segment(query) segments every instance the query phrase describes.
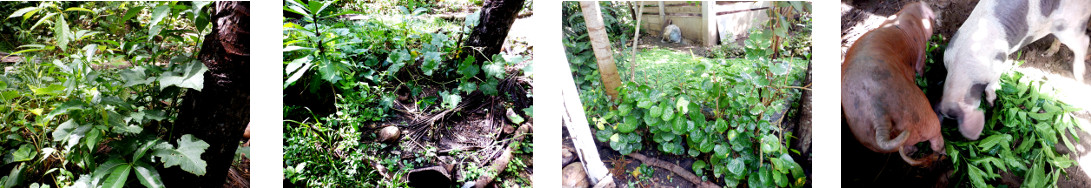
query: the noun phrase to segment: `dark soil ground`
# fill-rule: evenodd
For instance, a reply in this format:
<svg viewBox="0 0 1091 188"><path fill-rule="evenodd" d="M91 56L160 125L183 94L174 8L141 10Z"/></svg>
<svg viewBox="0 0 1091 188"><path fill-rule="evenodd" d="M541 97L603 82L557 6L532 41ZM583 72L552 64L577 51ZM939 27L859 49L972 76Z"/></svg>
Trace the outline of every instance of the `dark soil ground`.
<svg viewBox="0 0 1091 188"><path fill-rule="evenodd" d="M879 154L866 149L854 138L846 125L842 124L841 143L842 178L841 182L844 187L871 187L896 185L900 187L968 187L968 180L948 178L953 171L953 167L949 160L930 167L912 167L903 162L897 153L887 154ZM1020 49L1021 57L1011 56L1016 60L1026 60L1024 64L1016 68L1030 76L1041 77L1053 83L1069 84L1061 88L1069 90L1061 93L1086 98L1086 93L1072 93L1087 91L1087 83L1074 84L1071 66L1073 53L1067 48L1063 47L1054 55L1048 56L1044 53L1055 40L1052 36L1048 36ZM887 17L895 13L905 4L916 1L910 0L872 1L856 1L849 0L841 2L842 59L851 44L864 33L878 27ZM963 1L949 0L925 0L937 14L938 18L935 34L943 35L943 43L947 42L969 15L977 4L976 0ZM1080 165L1067 168L1068 175L1059 179L1058 187L1091 187L1091 179ZM925 76L929 81L929 99L936 103L942 90L942 82L946 72L941 64L933 64ZM1085 102L1061 99L1085 110L1074 113L1080 123L1087 125L1091 116ZM1077 151L1072 155L1083 164L1091 146L1091 139L1081 139L1076 147ZM987 183L1019 187L1023 179L1012 174L1002 173L1003 178ZM1059 145L1058 150L1063 154L1072 152ZM1087 131L1079 132L1080 138L1087 138ZM1085 81L1091 79L1091 75L1084 74ZM943 127L950 127L950 120Z"/></svg>
<svg viewBox="0 0 1091 188"><path fill-rule="evenodd" d="M687 43L681 43L663 42L659 36L660 35L641 33L640 40L638 44L638 49L648 49L653 48L657 46L663 48L669 49L680 52L689 53L694 55L708 57L708 48L704 47L700 45L694 45L687 40ZM624 43L631 47L631 41L627 41L628 42Z"/></svg>

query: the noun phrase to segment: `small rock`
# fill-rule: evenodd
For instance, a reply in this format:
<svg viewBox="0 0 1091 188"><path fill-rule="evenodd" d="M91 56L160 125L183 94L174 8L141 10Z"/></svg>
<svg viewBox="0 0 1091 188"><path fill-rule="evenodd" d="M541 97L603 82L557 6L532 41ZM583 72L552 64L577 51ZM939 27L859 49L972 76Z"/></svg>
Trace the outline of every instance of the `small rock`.
<svg viewBox="0 0 1091 188"><path fill-rule="evenodd" d="M507 125L503 125L503 130L502 130L504 134L511 134L515 131L515 127L513 126Z"/></svg>
<svg viewBox="0 0 1091 188"><path fill-rule="evenodd" d="M581 162L575 162L564 167L562 171L562 187L567 188L586 188L590 185L587 179L587 175Z"/></svg>
<svg viewBox="0 0 1091 188"><path fill-rule="evenodd" d="M566 144L562 146L562 165L567 165L572 162L576 160L575 154L572 147L571 147Z"/></svg>
<svg viewBox="0 0 1091 188"><path fill-rule="evenodd" d="M390 142L397 141L400 136L401 132L397 126L389 126L382 128L379 132L379 139L377 139L381 142Z"/></svg>

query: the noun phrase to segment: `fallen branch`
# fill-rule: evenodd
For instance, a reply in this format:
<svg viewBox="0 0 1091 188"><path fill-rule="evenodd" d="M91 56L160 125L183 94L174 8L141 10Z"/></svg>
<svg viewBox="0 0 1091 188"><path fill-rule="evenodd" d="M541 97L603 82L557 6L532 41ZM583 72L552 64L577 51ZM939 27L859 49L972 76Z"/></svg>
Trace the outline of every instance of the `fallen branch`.
<svg viewBox="0 0 1091 188"><path fill-rule="evenodd" d="M697 176L689 172L689 170L669 162L664 161L653 158L650 158L638 153L630 153L628 156L632 157L645 163L651 166L662 168L668 170L697 185L697 187L708 188L716 188L721 187L711 182L703 181Z"/></svg>
<svg viewBox="0 0 1091 188"><path fill-rule="evenodd" d="M519 127L514 134L515 136L505 149L503 150L501 155L495 160L493 162L489 169L495 173L491 176L487 175L482 176L477 179L474 184L476 188L482 188L493 181L500 173L506 168L513 157L512 153L514 144L522 141L525 136L531 129L533 125L526 123Z"/></svg>

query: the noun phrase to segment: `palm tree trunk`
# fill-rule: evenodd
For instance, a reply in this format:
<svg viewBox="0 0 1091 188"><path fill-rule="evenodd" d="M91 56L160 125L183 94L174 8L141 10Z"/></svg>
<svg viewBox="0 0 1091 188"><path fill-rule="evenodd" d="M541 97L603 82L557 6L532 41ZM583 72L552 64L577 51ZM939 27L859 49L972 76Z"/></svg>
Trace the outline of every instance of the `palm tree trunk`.
<svg viewBox="0 0 1091 188"><path fill-rule="evenodd" d="M599 4L592 1L580 1L581 6L594 53L596 57L599 70L601 76L602 82L606 88L606 93L614 100L618 100L618 93L617 88L621 82L614 60L613 53L602 17Z"/></svg>

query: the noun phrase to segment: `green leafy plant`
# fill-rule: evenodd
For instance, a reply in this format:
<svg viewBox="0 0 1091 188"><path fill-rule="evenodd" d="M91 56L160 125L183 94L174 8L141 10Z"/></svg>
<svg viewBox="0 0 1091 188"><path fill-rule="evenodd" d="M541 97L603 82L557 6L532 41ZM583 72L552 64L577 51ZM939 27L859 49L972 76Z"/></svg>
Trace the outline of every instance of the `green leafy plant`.
<svg viewBox="0 0 1091 188"><path fill-rule="evenodd" d="M120 187L140 184L149 187L164 187L156 169L177 166L191 174L204 175L207 164L200 157L209 144L188 134L172 139L173 126L180 98L188 89L201 90L203 86L203 73L208 69L194 56L199 49L203 29L207 27L206 3L150 2L87 2L74 7L72 3L38 2L33 6L21 8L10 15L8 19L21 19L24 24L35 23L22 32L41 34L26 40L34 43L21 45L13 55L24 55L25 62L0 75L0 97L13 106L0 109L0 135L4 135L0 150L10 151L3 166L13 168L0 182L4 187L31 186L51 186ZM115 22L120 17L134 18L145 15L149 19L125 19ZM117 28L134 24L140 27ZM141 13L153 6L149 13ZM139 178L129 182L130 177Z"/></svg>
<svg viewBox="0 0 1091 188"><path fill-rule="evenodd" d="M789 114L787 109L799 98L801 89L810 88L798 85L803 79L810 54L778 52L779 48L803 48L799 42L810 43L808 38L791 39L787 31L810 27L808 19L798 22L798 26L791 24L795 14L807 15L809 9L805 3L786 3L775 13L779 18L753 30L746 42L744 59L707 59L690 55L683 58L675 57L675 52L659 49L644 50L636 57L637 61L657 61L667 65L642 65L642 69L628 74L643 75L659 79L630 80L618 88L620 98L616 101L607 100L599 86L579 84L585 107L592 116L595 138L623 155L648 148L667 154L692 157L697 159L690 168L702 179L722 183L729 188L746 184L751 187L803 187L808 180L802 168L789 153L801 154L788 147L792 133L780 126ZM580 58L571 58L584 52L568 50L569 59L577 75L575 80L586 79L593 82L597 77L593 71L587 73L581 72ZM801 57L806 59L785 58L785 56Z"/></svg>
<svg viewBox="0 0 1091 188"><path fill-rule="evenodd" d="M1065 169L1078 163L1067 154L1061 154L1056 151L1055 145L1062 144L1071 151L1075 151L1075 147L1066 132L1078 142L1077 128L1084 129L1071 114L1078 109L1056 99L1050 94L1053 90L1045 85L1045 81L1031 78L1017 71L1010 71L1003 74L1000 79L1002 89L998 90L994 107L985 109L990 112L982 134L983 139L975 141L957 140L947 140L946 150L955 166L955 173L952 177L967 178L971 185L978 187L989 187L989 182L1001 177L1000 173L1005 172L1024 177L1023 186L1036 187L1057 186L1058 179L1066 173ZM956 137L960 135L957 130L945 129L944 134Z"/></svg>
<svg viewBox="0 0 1091 188"><path fill-rule="evenodd" d="M437 148L406 135L393 142L377 142L376 125L393 125L410 130L404 121L416 116L438 113L463 114L469 101L501 99L514 94L503 91L505 81L530 74L530 69L509 69L518 64L528 64L528 57L502 54L482 54L475 58L474 53L481 53L476 47L462 46L471 29L478 24L478 13L468 14L461 23L431 17L425 14L438 10L423 7L439 6L421 1L416 5L385 2L352 2L351 6L338 6L338 2L287 0L283 9L301 17L284 19L284 88L288 97L300 96L305 100L327 96L333 99L333 112L322 112L308 105L285 105L285 157L284 170L286 181L297 186L330 187L349 185L388 187L406 187L409 170L435 162L441 153ZM507 170L487 174L519 177L529 163L515 157ZM446 154L464 160L462 156L473 156L477 152L454 150ZM485 163L469 169L470 161L464 162L461 171L486 170Z"/></svg>

